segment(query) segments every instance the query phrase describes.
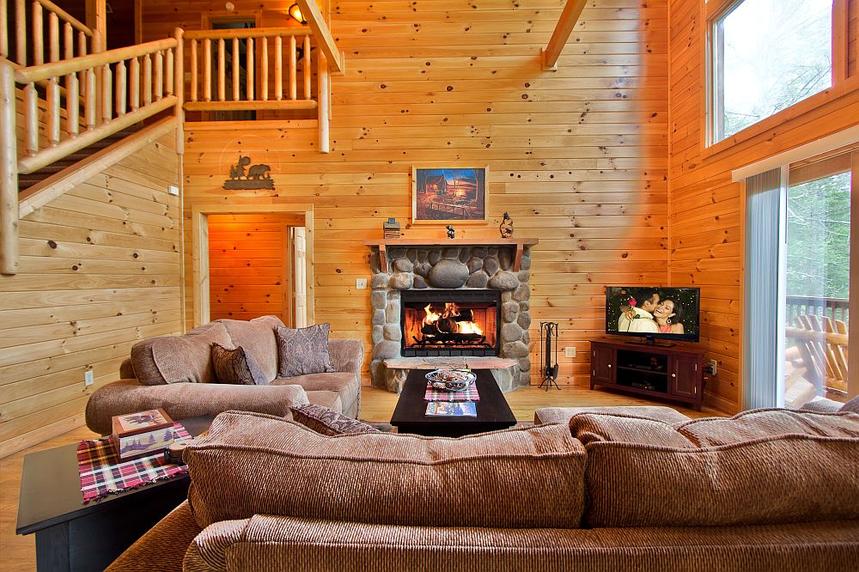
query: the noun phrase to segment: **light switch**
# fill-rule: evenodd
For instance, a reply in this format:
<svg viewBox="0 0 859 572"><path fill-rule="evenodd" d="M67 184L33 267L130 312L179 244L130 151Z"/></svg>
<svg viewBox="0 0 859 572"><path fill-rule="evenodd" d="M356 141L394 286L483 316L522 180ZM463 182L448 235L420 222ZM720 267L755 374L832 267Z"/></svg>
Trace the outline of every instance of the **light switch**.
<svg viewBox="0 0 859 572"><path fill-rule="evenodd" d="M565 347L564 349L564 353L565 357L571 358L576 357L576 347L572 346L574 347Z"/></svg>
<svg viewBox="0 0 859 572"><path fill-rule="evenodd" d="M168 192L170 195L177 196L179 195L179 190L178 186L173 185L169 185L171 186L168 186Z"/></svg>
<svg viewBox="0 0 859 572"><path fill-rule="evenodd" d="M367 279L365 278L357 278L356 281L356 289L366 289L367 287Z"/></svg>
<svg viewBox="0 0 859 572"><path fill-rule="evenodd" d="M94 373L92 369L90 368L85 371L85 386L91 386L94 382Z"/></svg>

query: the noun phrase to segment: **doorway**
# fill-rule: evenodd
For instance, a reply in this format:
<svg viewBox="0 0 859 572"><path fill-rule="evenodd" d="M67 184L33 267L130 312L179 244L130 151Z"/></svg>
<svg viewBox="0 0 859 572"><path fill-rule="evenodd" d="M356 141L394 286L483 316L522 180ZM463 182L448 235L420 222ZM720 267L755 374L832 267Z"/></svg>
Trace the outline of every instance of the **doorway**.
<svg viewBox="0 0 859 572"><path fill-rule="evenodd" d="M301 327L313 321L312 268L307 262L312 259L312 239L313 225L312 208L268 205L264 207L219 205L194 207L192 220L193 250L193 284L194 326L223 318L246 320L265 315L276 315L290 327Z"/></svg>

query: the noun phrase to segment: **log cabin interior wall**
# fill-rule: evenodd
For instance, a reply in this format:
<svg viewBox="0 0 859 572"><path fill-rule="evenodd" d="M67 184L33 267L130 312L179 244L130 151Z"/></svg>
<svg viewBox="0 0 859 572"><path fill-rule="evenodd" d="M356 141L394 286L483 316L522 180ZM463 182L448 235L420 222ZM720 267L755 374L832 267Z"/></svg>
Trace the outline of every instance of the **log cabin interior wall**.
<svg viewBox="0 0 859 572"><path fill-rule="evenodd" d="M20 220L20 272L15 276L0 276L0 457L83 424L83 411L90 392L117 378L120 364L129 355L131 346L139 339L181 331L179 198L168 194L167 186L178 184L178 157L175 152L175 136L172 132ZM93 369L94 385L85 387L85 372Z"/></svg>
<svg viewBox="0 0 859 572"><path fill-rule="evenodd" d="M700 0L670 0L670 190L671 282L676 285L693 284L702 287L702 343L711 358L720 361L719 374L706 388L709 404L725 411L737 411L741 407L740 348L742 265L742 185L730 182L732 170L859 123L859 90L855 89L859 38L859 0L849 0L849 65L853 89L828 91L819 106L801 111L789 109L773 117L766 130L753 137L742 139L742 132L715 151L704 147L704 56L704 3Z"/></svg>
<svg viewBox="0 0 859 572"><path fill-rule="evenodd" d="M212 320L224 318L247 320L264 315L277 315L288 324L292 322L290 301L291 273L288 232L289 227L304 224L297 216L282 214L240 214L218 215L208 215L210 306L210 316Z"/></svg>
<svg viewBox="0 0 859 572"><path fill-rule="evenodd" d="M468 164L489 167L490 219L486 226L458 226L457 238L496 237L504 210L514 218L516 236L541 238L533 258L531 340L539 339L538 320L559 320L562 345L577 347L577 358L561 358L561 383L585 385L589 376L588 339L603 334L604 284L661 284L667 281L667 5L665 1L603 0L586 8L554 73L541 70L540 52L558 20L564 0L534 0L527 3L475 3L462 0L431 0L412 4L342 0L332 2L332 28L346 59L346 74L332 77L331 154L317 152L315 122L186 123L185 187L186 217L194 204L313 203L315 215L316 322L331 322L334 337L357 337L370 347L370 290L355 290L355 279L370 276L365 240L382 237L382 222L391 215L403 223L406 237L445 240L444 226L405 228L410 219L410 174L412 165ZM167 36L177 24L192 28L202 12L223 9L219 2L168 3L164 0L146 0L146 39ZM222 184L239 153L271 166L277 191L223 191ZM237 12L257 5L238 0Z"/></svg>

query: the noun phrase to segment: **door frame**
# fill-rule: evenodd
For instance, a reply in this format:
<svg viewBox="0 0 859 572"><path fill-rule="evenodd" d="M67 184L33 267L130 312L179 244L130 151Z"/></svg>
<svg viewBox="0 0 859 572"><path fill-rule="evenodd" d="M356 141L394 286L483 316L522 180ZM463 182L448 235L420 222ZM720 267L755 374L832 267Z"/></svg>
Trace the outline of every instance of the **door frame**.
<svg viewBox="0 0 859 572"><path fill-rule="evenodd" d="M313 204L273 204L269 202L254 204L231 205L227 204L203 204L193 205L191 218L192 232L192 279L193 325L197 327L210 321L210 286L208 224L208 214L290 214L303 216L305 232L306 250L306 277L305 282L308 325L315 323L314 268L313 247L314 223Z"/></svg>

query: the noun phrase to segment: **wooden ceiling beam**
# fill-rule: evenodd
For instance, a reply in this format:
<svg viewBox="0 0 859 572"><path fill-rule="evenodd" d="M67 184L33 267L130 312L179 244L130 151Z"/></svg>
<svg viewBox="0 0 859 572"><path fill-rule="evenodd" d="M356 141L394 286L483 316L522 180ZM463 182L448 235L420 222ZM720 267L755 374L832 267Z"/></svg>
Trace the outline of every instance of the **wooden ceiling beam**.
<svg viewBox="0 0 859 572"><path fill-rule="evenodd" d="M559 20L545 49L541 50L544 70L554 70L560 55L570 36L572 31L580 16L588 0L567 0Z"/></svg>
<svg viewBox="0 0 859 572"><path fill-rule="evenodd" d="M339 73L343 71L344 65L342 56L334 41L333 36L315 0L297 0L298 5L302 15L309 25L318 41L319 45L327 60L328 66L330 71Z"/></svg>

